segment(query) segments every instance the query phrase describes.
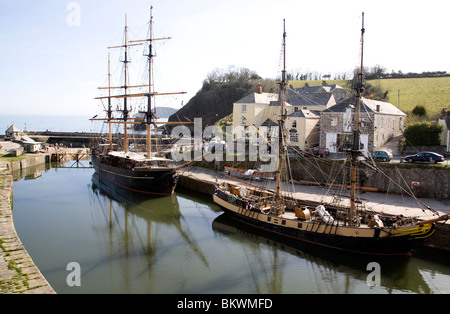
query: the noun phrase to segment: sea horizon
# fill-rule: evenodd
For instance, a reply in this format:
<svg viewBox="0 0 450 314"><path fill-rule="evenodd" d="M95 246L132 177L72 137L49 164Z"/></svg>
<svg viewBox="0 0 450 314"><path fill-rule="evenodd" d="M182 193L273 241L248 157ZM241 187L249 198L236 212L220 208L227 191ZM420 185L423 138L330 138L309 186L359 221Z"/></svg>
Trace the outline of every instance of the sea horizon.
<svg viewBox="0 0 450 314"><path fill-rule="evenodd" d="M38 115L32 114L0 114L0 133L5 135L5 132L11 125L15 125L19 130L25 132L37 131L42 132L46 131L57 132L90 132L96 128L92 121L88 120L92 117L85 115L48 115L42 114Z"/></svg>
<svg viewBox="0 0 450 314"><path fill-rule="evenodd" d="M89 132L99 133L106 132L105 124L100 121L91 121L92 116L86 115L57 115L11 114L0 114L0 134L4 135L6 130L12 125L15 125L21 132L32 132L34 131L43 132L47 131L52 132L68 132L91 133ZM168 120L166 117L161 119L157 120L163 122Z"/></svg>

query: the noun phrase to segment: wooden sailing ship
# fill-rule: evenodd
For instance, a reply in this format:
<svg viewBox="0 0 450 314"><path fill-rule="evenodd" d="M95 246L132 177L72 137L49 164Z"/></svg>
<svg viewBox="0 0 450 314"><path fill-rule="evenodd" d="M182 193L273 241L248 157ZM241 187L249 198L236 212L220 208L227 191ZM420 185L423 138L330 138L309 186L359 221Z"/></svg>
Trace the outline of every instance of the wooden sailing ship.
<svg viewBox="0 0 450 314"><path fill-rule="evenodd" d="M352 147L347 152L351 168L350 175L350 205L345 207L334 207L329 204L312 204L306 201L299 200L281 190L282 174L289 173L288 155L285 143L286 131L284 126L285 112L286 70L285 62L286 54L286 33L284 28L283 37L283 67L280 85L280 95L281 109L278 123L279 133L278 167L276 173L276 189L264 188L253 185L246 185L244 181L235 184L228 182L217 183L214 187L213 194L213 199L224 211L229 216L254 228L268 232L293 240L354 253L381 255L409 255L416 246L424 239L432 235L435 230L435 222L450 218L446 215L427 221L420 221L409 217L384 215L361 207L361 200L357 198L357 168L361 157L360 140L360 101L364 88L362 54L363 50L364 18L363 14L361 54L361 66L356 91L355 116Z"/></svg>
<svg viewBox="0 0 450 314"><path fill-rule="evenodd" d="M108 95L96 98L101 100L103 105L103 99L108 99L108 107L104 108L108 117L101 119L90 119L103 121L109 125L109 136L107 141L96 143L92 149L92 162L99 180L111 185L135 192L155 196L163 196L173 194L178 178L177 171L187 165L179 165L162 153L157 152L152 143L151 127L162 123L155 121L155 115L152 106L152 99L157 96L182 94L185 92L158 93L153 90L152 67L154 55L153 50L154 41L171 39L167 38L153 38L153 15L150 7L149 38L141 40L128 40L127 16L125 21L124 44L117 46L107 47L110 49L121 48L124 52L123 60L124 78L123 86L117 87L111 87L110 57L108 60L108 87L102 87L98 89L108 89ZM128 79L129 47L148 44L148 54L146 55L148 64L148 83L143 85L130 85ZM130 151L128 127L135 124L144 125L146 130L146 148L142 151ZM131 118L129 100L137 97L147 99L147 107L139 118ZM113 141L112 124L122 124L124 133L122 146L118 143L120 139L116 142ZM113 117L112 100L123 99L122 116L118 118ZM146 88L148 91L137 93L129 93L136 88ZM112 90L121 90L119 94L112 95Z"/></svg>

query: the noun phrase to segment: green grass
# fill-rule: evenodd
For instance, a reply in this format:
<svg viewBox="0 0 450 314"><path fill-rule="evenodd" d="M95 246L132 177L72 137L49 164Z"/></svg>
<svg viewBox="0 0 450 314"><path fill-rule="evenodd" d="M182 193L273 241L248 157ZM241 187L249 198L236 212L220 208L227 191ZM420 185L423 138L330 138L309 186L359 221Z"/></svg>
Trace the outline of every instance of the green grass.
<svg viewBox="0 0 450 314"><path fill-rule="evenodd" d="M374 85L379 84L382 89L389 91L388 101L397 106L398 106L398 92L400 89L400 109L406 112L411 112L416 105L423 105L426 109L428 115L439 114L442 109L450 110L450 77L441 77L439 78L420 78L398 79L385 79L368 81Z"/></svg>
<svg viewBox="0 0 450 314"><path fill-rule="evenodd" d="M13 162L22 160L28 157L25 154L15 157L9 154L4 154L6 155L0 155L0 158L9 162Z"/></svg>
<svg viewBox="0 0 450 314"><path fill-rule="evenodd" d="M388 89L388 101L398 107L398 92L400 89L400 109L409 114L416 105L422 105L426 107L428 117L438 116L442 109L450 110L450 77L440 77L438 78L416 78L394 79L367 80L367 82L375 86L379 86L383 91ZM296 88L303 87L306 82L311 86L317 86L322 84L321 80L316 81L290 81L289 84ZM348 85L346 80L327 80L328 85L337 84L345 88Z"/></svg>

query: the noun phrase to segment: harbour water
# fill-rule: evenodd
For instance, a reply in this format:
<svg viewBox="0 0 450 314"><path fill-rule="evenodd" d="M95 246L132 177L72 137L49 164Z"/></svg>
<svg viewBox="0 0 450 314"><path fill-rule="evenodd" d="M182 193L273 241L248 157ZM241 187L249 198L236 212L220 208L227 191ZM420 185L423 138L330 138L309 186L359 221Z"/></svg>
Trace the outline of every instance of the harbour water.
<svg viewBox="0 0 450 314"><path fill-rule="evenodd" d="M70 161L65 168L44 168L28 169L26 173L15 173L13 215L18 235L38 267L57 293L64 294L93 293L143 293L242 294L247 293L266 294L329 293L450 293L450 266L446 257L425 252L406 259L384 260L369 260L352 256L338 256L334 252L314 250L306 247L295 247L285 242L259 234L227 219L208 196L180 189L171 197L149 199L110 190L98 183L91 168L72 168L77 165ZM67 268L71 262L80 266L80 286L71 286L72 268ZM370 262L377 262L380 267L378 279L374 274L367 266Z"/></svg>

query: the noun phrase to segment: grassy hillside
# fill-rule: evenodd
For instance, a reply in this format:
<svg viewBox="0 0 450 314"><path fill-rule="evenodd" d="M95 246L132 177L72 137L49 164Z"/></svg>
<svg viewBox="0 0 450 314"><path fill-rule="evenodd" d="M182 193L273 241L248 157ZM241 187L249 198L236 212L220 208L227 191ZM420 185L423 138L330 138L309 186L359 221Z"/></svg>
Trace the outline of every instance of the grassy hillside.
<svg viewBox="0 0 450 314"><path fill-rule="evenodd" d="M383 90L389 90L389 102L390 102L398 107L398 92L400 89L400 109L406 112L410 112L417 105L424 105L429 115L435 114L439 114L442 108L450 109L450 77L440 77L438 78L419 78L397 79L386 79L370 81L373 85L379 84Z"/></svg>
<svg viewBox="0 0 450 314"><path fill-rule="evenodd" d="M389 90L388 101L398 107L398 92L400 89L400 109L405 112L409 113L417 105L423 105L427 110L429 116L439 114L442 109L450 110L450 77L441 77L437 78L416 78L394 79L367 80L367 82L375 86L379 86L383 90ZM323 81L290 81L289 84L296 88L303 87L306 82L311 86L321 85ZM346 88L348 87L348 81L344 80L330 80L326 82L330 85L337 84Z"/></svg>

